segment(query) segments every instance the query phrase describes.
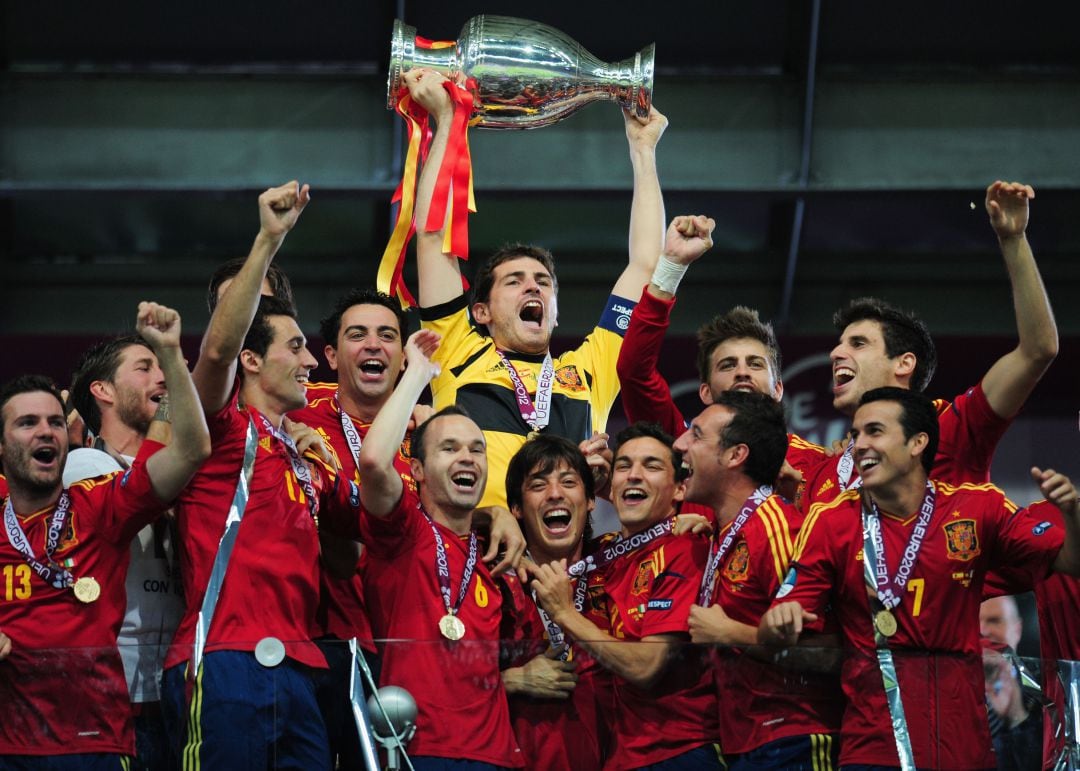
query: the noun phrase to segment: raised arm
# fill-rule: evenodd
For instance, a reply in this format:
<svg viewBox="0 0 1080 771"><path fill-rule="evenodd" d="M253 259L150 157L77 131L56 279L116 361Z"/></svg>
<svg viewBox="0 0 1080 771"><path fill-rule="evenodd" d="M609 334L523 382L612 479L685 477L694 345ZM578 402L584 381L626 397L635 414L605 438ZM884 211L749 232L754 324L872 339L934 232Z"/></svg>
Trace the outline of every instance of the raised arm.
<svg viewBox="0 0 1080 771"><path fill-rule="evenodd" d="M643 286L648 283L656 265L663 243L666 218L656 164L656 147L668 123L666 118L653 106L647 122L643 124L630 114L624 112L624 121L634 176L629 242L629 263L615 283L612 294L628 299L638 298Z"/></svg>
<svg viewBox="0 0 1080 771"><path fill-rule="evenodd" d="M663 251L652 278L630 320L619 355L617 370L622 392L623 407L630 422L644 420L658 423L668 432L678 437L685 429L684 418L672 399L668 383L659 372L658 365L661 344L668 327L671 307L677 286L687 268L712 246L711 234L715 224L712 219L698 215L676 217L668 228Z"/></svg>
<svg viewBox="0 0 1080 771"><path fill-rule="evenodd" d="M165 377L172 423L171 437L168 445L147 459L146 467L155 493L162 502L172 501L189 481L202 462L211 454L211 443L202 408L180 346L181 324L180 315L174 310L151 302L142 302L139 306L136 327L137 331L153 350Z"/></svg>
<svg viewBox="0 0 1080 771"><path fill-rule="evenodd" d="M531 585L538 600L551 617L574 643L587 651L607 669L639 688L648 688L660 678L675 647L680 641L676 635L650 635L638 641L619 640L595 625L575 608L564 562L537 566L529 564L527 570L532 580Z"/></svg>
<svg viewBox="0 0 1080 771"><path fill-rule="evenodd" d="M1054 317L1030 246L1025 233L1028 222L1029 202L1036 195L1029 185L997 181L988 187L986 195L986 208L1000 245L1010 280L1019 341L1017 347L997 361L984 376L982 387L990 406L999 417L1011 418L1018 412L1058 352L1058 336Z"/></svg>
<svg viewBox="0 0 1080 771"><path fill-rule="evenodd" d="M309 200L309 186L293 181L279 187L269 189L258 197L260 229L245 264L235 277L215 309L202 342L199 357L193 372L194 381L204 410L209 414L217 413L225 404L231 391L236 372L237 358L257 309L263 280L273 258Z"/></svg>
<svg viewBox="0 0 1080 771"><path fill-rule="evenodd" d="M448 79L440 73L427 69L414 69L405 73L403 77L413 100L427 110L436 123L436 130L426 159L421 170L417 186L415 210L419 295L418 299L421 307L432 307L454 299L463 293L458 255L442 253L445 223L436 230L428 232L425 227L431 207L437 179L446 152L454 111L450 96L443 85Z"/></svg>
<svg viewBox="0 0 1080 771"><path fill-rule="evenodd" d="M390 514L401 498L403 482L394 465L394 461L404 437L414 406L431 379L436 375L439 367L430 361L439 344L440 336L431 330L421 330L412 334L406 343L405 352L407 364L405 371L390 397L379 411L366 436L358 457L358 469L360 477L360 497L364 510L371 516L384 517Z"/></svg>
<svg viewBox="0 0 1080 771"><path fill-rule="evenodd" d="M1053 564L1053 569L1057 572L1080 577L1080 524L1076 521L1080 513L1077 490L1068 477L1051 469L1043 470L1033 466L1031 473L1034 480L1040 485L1040 489L1045 498L1062 512L1065 531L1064 542Z"/></svg>

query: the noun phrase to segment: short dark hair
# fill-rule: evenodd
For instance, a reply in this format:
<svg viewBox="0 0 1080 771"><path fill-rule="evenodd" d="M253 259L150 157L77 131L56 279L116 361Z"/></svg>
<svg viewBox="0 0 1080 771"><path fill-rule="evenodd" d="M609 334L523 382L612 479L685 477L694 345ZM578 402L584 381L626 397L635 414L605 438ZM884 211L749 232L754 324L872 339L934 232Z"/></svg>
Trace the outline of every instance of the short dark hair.
<svg viewBox="0 0 1080 771"><path fill-rule="evenodd" d="M940 430L938 413L932 400L921 393L896 387L882 387L867 391L860 399L859 406L878 401L893 401L901 406L900 422L906 442L919 433L925 433L929 439L921 457L921 462L928 476L932 471L939 443Z"/></svg>
<svg viewBox="0 0 1080 771"><path fill-rule="evenodd" d="M716 348L722 343L730 339L745 338L759 341L766 347L775 379L781 379L781 354L778 342L771 323L761 321L757 310L751 309L744 306L735 306L725 313L714 317L699 328L697 332L698 347L697 354L697 362L701 383L708 383L711 375L711 357Z"/></svg>
<svg viewBox="0 0 1080 771"><path fill-rule="evenodd" d="M214 272L211 277L207 293L207 304L212 315L218 303L218 290L224 282L235 277L246 263L248 257L240 257L229 260L218 267ZM275 264L271 263L266 274L273 296L295 308L295 303L291 283L287 275Z"/></svg>
<svg viewBox="0 0 1080 771"><path fill-rule="evenodd" d="M293 306L273 296L261 296L259 302L257 310L242 345L242 350L250 350L261 357L265 356L274 339L274 330L269 320L270 316L286 316L295 320L296 312Z"/></svg>
<svg viewBox="0 0 1080 771"><path fill-rule="evenodd" d="M427 430L434 421L440 418L453 415L459 415L472 420L471 416L463 409L455 405L451 405L438 411L418 426L412 433L410 440L410 449L411 457L424 464L426 460L426 450L424 443Z"/></svg>
<svg viewBox="0 0 1080 771"><path fill-rule="evenodd" d="M150 349L150 345L140 336L132 334L100 341L85 351L79 360L72 376L69 399L89 429L95 434L101 433L101 412L90 389L92 383L98 381L114 382L123 353L129 348L137 345Z"/></svg>
<svg viewBox="0 0 1080 771"><path fill-rule="evenodd" d="M881 328L886 353L889 358L896 358L908 352L915 354L916 365L911 378L911 389L921 392L925 390L935 372L937 364L936 348L927 327L914 313L897 308L878 298L866 297L852 300L848 306L837 311L833 319L834 325L841 334L850 324L865 320L877 321Z"/></svg>
<svg viewBox="0 0 1080 771"><path fill-rule="evenodd" d="M46 392L55 397L63 410L64 402L59 388L51 378L42 375L26 374L14 378L4 383L0 388L0 435L5 428L3 409L10 400L16 396L24 393L39 392Z"/></svg>
<svg viewBox="0 0 1080 771"><path fill-rule="evenodd" d="M507 243L486 259L476 273L472 286L472 303L488 303L494 283L495 269L503 263L520 258L531 258L540 262L551 275L554 287L557 292L558 285L553 258L551 252L542 247L520 243Z"/></svg>
<svg viewBox="0 0 1080 771"><path fill-rule="evenodd" d="M683 481L689 472L682 464L682 454L673 447L674 441L673 437L664 431L660 425L654 422L638 421L619 432L614 439L613 454L617 458L619 450L623 444L634 439L646 437L655 439L668 447L671 453L671 460L674 468L676 481Z"/></svg>
<svg viewBox="0 0 1080 771"><path fill-rule="evenodd" d="M784 462L788 447L788 439L783 406L769 395L755 392L730 391L719 394L713 405L725 406L734 413L730 422L720 433L720 446L726 449L742 443L748 447L749 455L744 467L744 472L756 485L771 485L776 481Z"/></svg>
<svg viewBox="0 0 1080 771"><path fill-rule="evenodd" d="M508 466L506 477L506 491L508 507L521 506L523 501L522 489L528 476L535 474L546 475L556 468L560 463L564 463L579 474L583 481L588 499L595 499L595 484L592 471L584 455L577 445L563 437L546 434L541 435L526 442L512 458Z"/></svg>
<svg viewBox="0 0 1080 771"><path fill-rule="evenodd" d="M547 434L542 434L524 444L512 458L508 466L505 485L508 509L523 506L523 491L527 478L533 474L546 475L552 472L560 463L564 463L581 477L587 501L595 501L595 481L592 470L579 447L563 437ZM582 541L587 544L592 540L592 530L591 515L587 515Z"/></svg>
<svg viewBox="0 0 1080 771"><path fill-rule="evenodd" d="M336 349L342 316L352 307L358 305L381 305L391 310L397 319L400 333L403 343L409 333L408 317L399 302L388 295L368 287L354 288L338 299L330 314L320 321L320 334L324 343Z"/></svg>

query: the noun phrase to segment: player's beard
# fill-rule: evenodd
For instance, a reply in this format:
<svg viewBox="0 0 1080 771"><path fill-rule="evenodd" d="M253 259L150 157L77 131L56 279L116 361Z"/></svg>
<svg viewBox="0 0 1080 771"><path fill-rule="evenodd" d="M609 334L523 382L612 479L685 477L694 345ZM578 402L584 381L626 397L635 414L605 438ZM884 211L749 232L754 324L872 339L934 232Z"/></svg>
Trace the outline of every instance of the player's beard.
<svg viewBox="0 0 1080 771"><path fill-rule="evenodd" d="M122 423L145 437L153 417L153 413L148 413L147 402L145 395L133 389L118 389L116 406L117 416Z"/></svg>
<svg viewBox="0 0 1080 771"><path fill-rule="evenodd" d="M49 494L61 485L61 476L67 453L66 449L60 449L55 473L44 475L33 475L30 470L33 459L27 448L9 443L5 445L3 461L0 465L10 488L17 488L32 496L40 496Z"/></svg>

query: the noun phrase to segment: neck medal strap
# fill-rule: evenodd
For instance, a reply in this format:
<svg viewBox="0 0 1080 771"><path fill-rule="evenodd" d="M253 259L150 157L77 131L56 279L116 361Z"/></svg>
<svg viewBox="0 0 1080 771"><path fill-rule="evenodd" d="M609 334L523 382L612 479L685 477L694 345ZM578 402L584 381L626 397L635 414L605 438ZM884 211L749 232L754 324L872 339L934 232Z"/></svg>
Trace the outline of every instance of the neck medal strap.
<svg viewBox="0 0 1080 771"><path fill-rule="evenodd" d="M257 413L267 433L280 442L285 448L293 469L294 475L300 485L307 500L307 504L310 514L317 523L318 505L318 500L312 479L310 470L304 460L300 455L295 443L288 434L275 428L263 414Z"/></svg>
<svg viewBox="0 0 1080 771"><path fill-rule="evenodd" d="M478 538L475 530L470 530L468 554L456 602L452 604L450 575L446 545L437 525L425 512L434 537L436 550L436 574L446 613L440 620L439 627L441 634L447 639L453 641L459 640L464 636L466 629L458 614L466 596L478 558Z"/></svg>
<svg viewBox="0 0 1080 771"><path fill-rule="evenodd" d="M46 539L44 563L38 560L19 522L9 495L4 510L4 526L9 543L23 556L29 566L48 584L56 589L66 589L75 585L75 579L69 571L53 561L52 556L59 543L70 506L70 497L65 489L61 494L49 522Z"/></svg>
<svg viewBox="0 0 1080 771"><path fill-rule="evenodd" d="M339 397L339 392L335 392L334 400L339 412L341 426L347 443L355 465L359 469L359 455L362 445L362 439L351 418L347 413L341 404Z"/></svg>
<svg viewBox="0 0 1080 771"><path fill-rule="evenodd" d="M849 442L839 459L837 465L837 480L841 491L859 488L862 484L862 480L860 476L854 474L855 464L853 454L854 441L849 439Z"/></svg>
<svg viewBox="0 0 1080 771"><path fill-rule="evenodd" d="M503 352L495 349L505 367L514 386L515 399L522 419L531 429L528 435L529 439L535 438L549 424L554 376L553 360L550 353L546 354L538 377L535 401L530 399L527 389L515 367Z"/></svg>
<svg viewBox="0 0 1080 771"><path fill-rule="evenodd" d="M773 493L773 488L767 484L757 488L744 502L739 513L733 521L723 539L717 546L716 538L711 548L711 553L706 565L706 569L703 575L697 605L704 607L711 606L715 587L717 573L731 547L735 542L741 530L759 506L763 504Z"/></svg>

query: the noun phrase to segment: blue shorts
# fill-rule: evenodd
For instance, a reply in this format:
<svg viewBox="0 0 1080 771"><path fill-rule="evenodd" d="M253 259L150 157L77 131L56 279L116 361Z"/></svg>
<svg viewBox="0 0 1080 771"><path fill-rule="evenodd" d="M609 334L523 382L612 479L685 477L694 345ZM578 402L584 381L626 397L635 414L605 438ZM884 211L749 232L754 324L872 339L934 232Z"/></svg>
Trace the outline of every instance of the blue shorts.
<svg viewBox="0 0 1080 771"><path fill-rule="evenodd" d="M723 771L724 766L721 760L718 746L714 744L706 744L671 758L656 763L641 767L642 771Z"/></svg>
<svg viewBox="0 0 1080 771"><path fill-rule="evenodd" d="M252 653L239 651L216 651L205 655L199 676L188 693L188 684L185 680L186 665L177 665L165 671L163 679L163 706L168 724L183 729L183 735L171 738L180 751L180 767L185 771L225 769L232 771L257 771L295 769L299 771L330 771L330 760L326 731L319 713L311 669L289 659L271 669L258 663Z"/></svg>
<svg viewBox="0 0 1080 771"><path fill-rule="evenodd" d="M728 771L832 771L838 767L839 745L839 736L830 734L811 734L784 738L769 742L748 752L728 757Z"/></svg>
<svg viewBox="0 0 1080 771"><path fill-rule="evenodd" d="M409 756L415 771L499 771L502 767L478 761L461 759L454 759L430 756L423 756L417 757ZM400 767L405 768L404 762L399 759Z"/></svg>

